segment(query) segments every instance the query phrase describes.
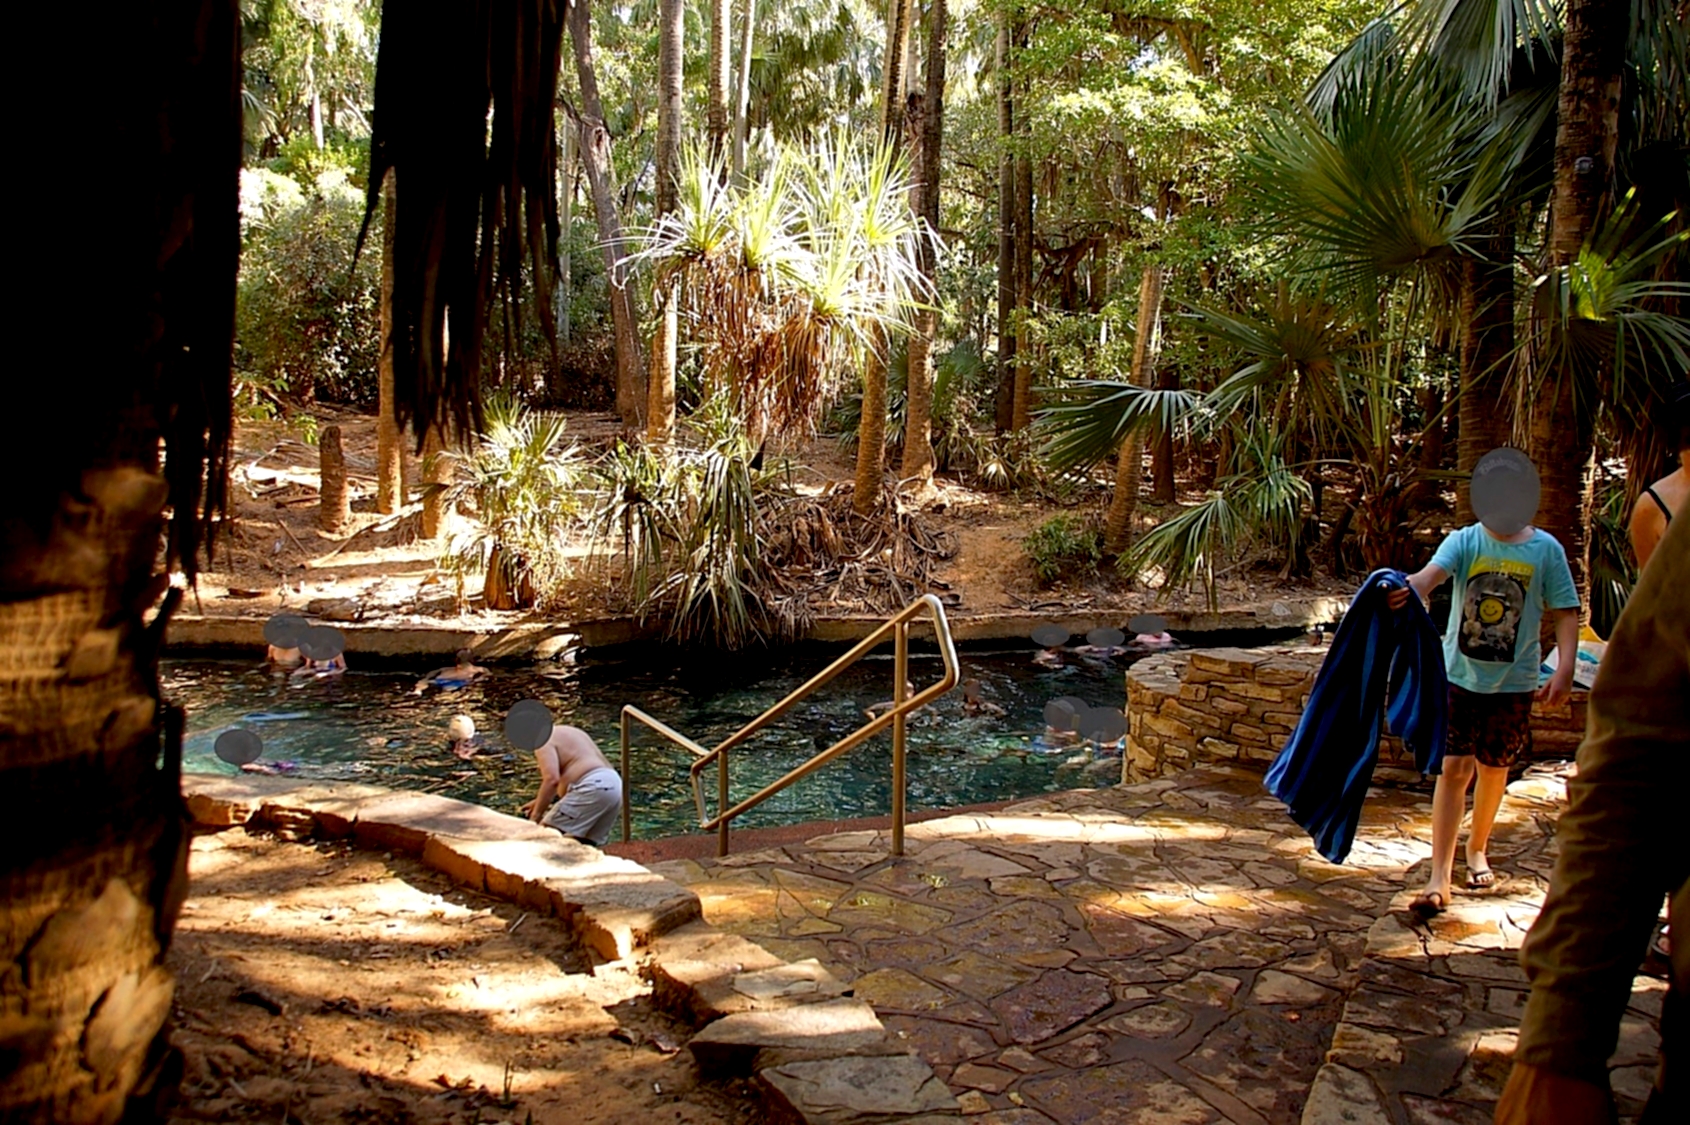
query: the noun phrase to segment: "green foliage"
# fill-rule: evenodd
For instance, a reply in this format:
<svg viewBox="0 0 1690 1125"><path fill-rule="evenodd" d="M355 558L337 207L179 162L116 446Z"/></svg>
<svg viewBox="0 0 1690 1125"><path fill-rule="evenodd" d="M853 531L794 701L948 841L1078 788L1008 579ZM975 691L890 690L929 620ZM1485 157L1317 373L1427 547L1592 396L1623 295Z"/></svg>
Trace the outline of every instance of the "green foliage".
<svg viewBox="0 0 1690 1125"><path fill-rule="evenodd" d="M354 272L352 255L363 212L363 194L351 182L346 168L323 170L303 188L295 179L265 170L244 170L240 176L244 249L238 286L236 369L240 376L304 401L319 398L366 406L376 401L379 352L380 254L363 254Z"/></svg>
<svg viewBox="0 0 1690 1125"><path fill-rule="evenodd" d="M1202 585L1212 612L1217 606L1215 567L1218 559L1235 554L1253 541L1268 541L1294 548L1302 526L1302 510L1312 494L1309 486L1284 462L1284 434L1275 435L1264 428L1241 429L1232 469L1203 500L1149 531L1118 558L1117 568L1125 577L1136 578L1152 573L1159 578L1159 589L1164 593L1197 579Z"/></svg>
<svg viewBox="0 0 1690 1125"><path fill-rule="evenodd" d="M1042 585L1049 585L1061 579L1095 576L1103 551L1102 531L1095 523L1070 513L1061 513L1051 518L1029 533L1024 540L1024 548Z"/></svg>
<svg viewBox="0 0 1690 1125"><path fill-rule="evenodd" d="M717 397L696 415L704 445L696 448L677 448L665 456L647 447L620 444L598 467L598 490L604 498L592 518L596 549L625 591L638 618L661 621L667 638L677 643L711 645L731 650L792 632L769 593L775 579L761 552L759 493L777 487L778 472L772 467L754 468L755 452L724 397Z"/></svg>
<svg viewBox="0 0 1690 1125"><path fill-rule="evenodd" d="M475 531L453 537L441 562L445 569L460 576L498 570L487 579L488 592L509 591L515 604L528 604L552 588L564 573L563 533L579 510L584 466L576 447L564 447L565 421L562 416L527 409L508 397L492 398L485 406L486 429L468 454L443 453L462 468L458 482L446 488L446 505L467 500L473 504L479 526Z"/></svg>

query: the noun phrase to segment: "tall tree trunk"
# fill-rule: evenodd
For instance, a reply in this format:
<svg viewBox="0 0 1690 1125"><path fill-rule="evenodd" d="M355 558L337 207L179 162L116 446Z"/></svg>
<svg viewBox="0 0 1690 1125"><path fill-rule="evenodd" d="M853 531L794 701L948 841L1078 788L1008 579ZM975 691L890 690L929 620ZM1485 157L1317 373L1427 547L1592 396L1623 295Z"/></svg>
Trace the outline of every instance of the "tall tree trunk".
<svg viewBox="0 0 1690 1125"><path fill-rule="evenodd" d="M451 483L452 475L450 464L443 454L446 448L443 436L438 426L430 426L425 433L422 449L423 504L420 531L421 537L428 540L437 540L444 529L445 511L444 488Z"/></svg>
<svg viewBox="0 0 1690 1125"><path fill-rule="evenodd" d="M853 500L854 511L862 515L870 514L878 504L885 464L885 439L888 399L887 379L892 342L884 328L876 330L863 371L864 387L858 437L857 462ZM907 93L907 75L905 65L913 0L893 0L887 15L887 38L884 52L881 120L883 144L901 148Z"/></svg>
<svg viewBox="0 0 1690 1125"><path fill-rule="evenodd" d="M995 402L996 429L1001 433L1014 429L1016 377L1015 333L1012 328L1017 292L1015 258L1017 209L1015 205L1014 149L1014 92L1009 73L1011 15L1007 11L1001 15L996 39L995 62L998 97L999 166L998 171L997 354L998 381Z"/></svg>
<svg viewBox="0 0 1690 1125"><path fill-rule="evenodd" d="M1169 504L1175 500L1176 483L1175 476L1174 437L1172 430L1164 430L1155 435L1152 451L1153 502L1157 504ZM1157 371L1155 382L1156 388L1170 392L1179 388L1179 372L1174 366L1166 366Z"/></svg>
<svg viewBox="0 0 1690 1125"><path fill-rule="evenodd" d="M1143 474L1143 442L1136 432L1123 439L1118 460L1114 495L1106 518L1105 547L1111 553L1121 552L1130 543L1132 519L1136 513ZM1160 314L1165 283L1165 272L1159 263L1150 263L1144 267L1141 279L1137 325L1130 381L1141 387L1149 387L1159 342Z"/></svg>
<svg viewBox="0 0 1690 1125"><path fill-rule="evenodd" d="M936 272L936 240L939 236L941 156L948 14L945 0L931 0L929 12L929 36L924 93L921 99L917 175L920 197L919 213L925 234L919 250L922 275L931 286ZM906 426L901 477L930 481L935 469L935 455L932 442L933 373L930 360L937 323L936 311L924 307L918 314L908 347ZM931 296L923 304L932 304Z"/></svg>
<svg viewBox="0 0 1690 1125"><path fill-rule="evenodd" d="M162 699L157 655L181 591L171 590L166 566L194 572L196 515L220 493L228 452L241 138L239 6L231 0L110 8L75 29L77 57L123 93L73 92L41 103L37 151L65 179L13 239L40 284L20 287L10 299L18 319L40 329L21 344L21 363L45 372L58 340L77 340L49 377L22 381L13 413L30 432L26 471L13 475L0 511L0 1120L32 1125L91 1125L164 1119L161 1103L179 1081L182 1060L166 1037L175 983L164 962L185 892L188 828L180 790L183 714ZM100 316L63 301L88 261L99 260L101 273ZM20 42L49 43L57 13L19 9ZM109 131L92 147L81 124L95 105ZM101 172L116 165L130 178L113 193ZM168 557L161 552L167 504L174 514Z"/></svg>
<svg viewBox="0 0 1690 1125"><path fill-rule="evenodd" d="M394 217L396 202L396 173L390 169L384 178L383 189L380 331L381 347L378 365L378 482L377 511L382 514L394 514L403 506L406 497L404 442L395 412L394 351L392 342L394 274Z"/></svg>
<svg viewBox="0 0 1690 1125"><path fill-rule="evenodd" d="M1459 369L1461 385L1458 409L1457 469L1469 475L1485 453L1509 441L1514 427L1503 394L1507 364L1514 348L1514 293L1512 275L1514 240L1511 227L1504 220L1479 244L1485 260L1470 256L1462 262L1459 315L1460 319ZM1457 519L1464 524L1474 521L1468 488L1458 487Z"/></svg>
<svg viewBox="0 0 1690 1125"><path fill-rule="evenodd" d="M751 70L754 43L756 0L744 0L743 18L733 131L733 175L736 182L741 182L745 171Z"/></svg>
<svg viewBox="0 0 1690 1125"><path fill-rule="evenodd" d="M684 0L660 0L658 131L656 149L656 213L659 218L675 210L677 203L676 178L679 172L683 81ZM662 448L671 441L675 420L679 288L677 282L659 286L653 295L659 306L653 339L646 436L647 443ZM712 48L714 53L718 38L713 27Z"/></svg>
<svg viewBox="0 0 1690 1125"><path fill-rule="evenodd" d="M338 534L350 521L351 513L349 487L340 425L328 425L319 435L320 484L319 497L319 526L326 531Z"/></svg>
<svg viewBox="0 0 1690 1125"><path fill-rule="evenodd" d="M908 89L907 61L914 0L890 0L887 17L887 37L883 58L883 76L881 104L881 123L883 143L894 146L901 145L904 133L904 112Z"/></svg>
<svg viewBox="0 0 1690 1125"><path fill-rule="evenodd" d="M576 186L576 170L578 147L578 132L572 125L560 128L559 145L559 211L560 233L558 260L557 283L554 295L554 319L560 346L568 345L572 337L571 308L573 293L573 276L571 247ZM550 389L555 397L559 388L553 385ZM554 363L551 367L555 374L558 365Z"/></svg>
<svg viewBox="0 0 1690 1125"><path fill-rule="evenodd" d="M617 371L616 386L616 409L626 427L642 426L646 403L646 377L638 333L638 314L625 260L623 228L616 201L616 187L610 153L611 139L605 124L592 56L590 0L571 0L568 21L583 104L579 113L580 150L593 198L595 216L609 283L607 287L613 323Z"/></svg>
<svg viewBox="0 0 1690 1125"><path fill-rule="evenodd" d="M1022 80L1017 101L1024 109L1014 124L1022 147L1015 160L1015 184L1014 201L1016 207L1014 265L1016 292L1017 330L1014 410L1011 427L1018 432L1025 429L1031 421L1032 386L1035 370L1033 351L1030 345L1030 319L1033 309L1033 224L1034 196L1031 159L1027 149L1029 139L1029 120L1025 107L1031 104L1028 81ZM1019 16L1015 32L1015 43L1018 51L1024 51L1028 44L1028 28L1024 14Z"/></svg>
<svg viewBox="0 0 1690 1125"><path fill-rule="evenodd" d="M1555 156L1555 179L1551 210L1551 251L1554 266L1571 263L1601 218L1611 193L1618 133L1619 96L1631 8L1627 0L1567 0ZM1609 372L1600 370L1548 372L1555 385L1542 388L1536 398L1545 408L1534 417L1533 456L1542 478L1539 525L1563 543L1581 598L1581 620L1588 620L1590 601L1588 583L1589 536L1594 486L1594 409ZM1574 381L1584 382L1586 402L1581 410Z"/></svg>
<svg viewBox="0 0 1690 1125"><path fill-rule="evenodd" d="M730 122L727 103L730 65L728 45L731 28L731 0L711 0L706 123L710 157L726 166L729 155L727 148Z"/></svg>

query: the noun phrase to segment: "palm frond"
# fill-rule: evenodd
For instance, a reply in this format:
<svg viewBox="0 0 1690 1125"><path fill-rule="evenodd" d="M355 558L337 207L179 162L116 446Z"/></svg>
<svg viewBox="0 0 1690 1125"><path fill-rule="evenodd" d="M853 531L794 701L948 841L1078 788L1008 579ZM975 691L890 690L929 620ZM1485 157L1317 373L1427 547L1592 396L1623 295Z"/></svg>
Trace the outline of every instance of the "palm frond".
<svg viewBox="0 0 1690 1125"><path fill-rule="evenodd" d="M1060 400L1036 412L1034 435L1041 443L1039 453L1057 472L1092 466L1112 454L1129 434L1174 434L1194 423L1199 397L1190 391L1147 388L1124 382L1100 380L1078 380L1065 385L1059 392Z"/></svg>

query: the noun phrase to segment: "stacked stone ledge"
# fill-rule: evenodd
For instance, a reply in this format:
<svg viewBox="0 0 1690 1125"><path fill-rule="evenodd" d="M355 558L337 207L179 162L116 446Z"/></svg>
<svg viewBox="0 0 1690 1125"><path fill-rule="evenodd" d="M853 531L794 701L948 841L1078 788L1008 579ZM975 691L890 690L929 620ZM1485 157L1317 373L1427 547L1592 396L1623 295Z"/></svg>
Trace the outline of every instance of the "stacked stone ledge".
<svg viewBox="0 0 1690 1125"><path fill-rule="evenodd" d="M702 1073L709 1077L754 1076L766 1096L770 1121L783 1125L917 1125L959 1118L959 1104L926 1064L895 1043L871 1008L812 959L790 964L745 939L705 924L696 894L636 864L563 837L553 830L467 802L358 784L293 782L286 779L189 774L182 780L187 809L199 830L266 826L286 838L350 838L365 846L410 854L467 888L499 897L565 924L585 947L605 961L637 961L658 1006L700 1029L689 1044Z"/></svg>
<svg viewBox="0 0 1690 1125"><path fill-rule="evenodd" d="M1241 764L1264 771L1293 734L1328 650L1303 646L1276 646L1250 650L1227 648L1158 654L1132 666L1126 674L1128 731L1122 781L1133 783L1171 775L1203 763ZM1536 704L1533 710L1534 758L1571 758L1583 734L1587 693L1578 691L1570 702L1552 710ZM1413 770L1413 760L1399 740L1387 734L1380 743L1380 765L1386 769Z"/></svg>

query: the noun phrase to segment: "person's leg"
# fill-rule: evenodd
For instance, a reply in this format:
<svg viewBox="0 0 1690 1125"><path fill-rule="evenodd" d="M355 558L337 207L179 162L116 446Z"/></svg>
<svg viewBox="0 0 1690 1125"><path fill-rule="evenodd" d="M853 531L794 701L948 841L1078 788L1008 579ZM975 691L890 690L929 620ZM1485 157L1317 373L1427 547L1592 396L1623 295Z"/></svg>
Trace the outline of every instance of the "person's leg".
<svg viewBox="0 0 1690 1125"><path fill-rule="evenodd" d="M1465 796L1477 770L1475 759L1471 755L1445 756L1434 790L1432 823L1433 849L1431 871L1421 899L1435 895L1442 896L1436 905L1440 909L1449 906L1455 846L1465 808Z"/></svg>
<svg viewBox="0 0 1690 1125"><path fill-rule="evenodd" d="M1508 768L1479 763L1478 778L1474 793L1472 822L1466 846L1466 858L1470 886L1485 887L1492 885L1494 878L1487 857L1489 839L1505 793L1508 781Z"/></svg>

